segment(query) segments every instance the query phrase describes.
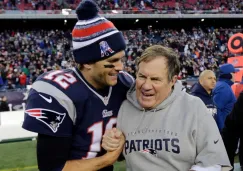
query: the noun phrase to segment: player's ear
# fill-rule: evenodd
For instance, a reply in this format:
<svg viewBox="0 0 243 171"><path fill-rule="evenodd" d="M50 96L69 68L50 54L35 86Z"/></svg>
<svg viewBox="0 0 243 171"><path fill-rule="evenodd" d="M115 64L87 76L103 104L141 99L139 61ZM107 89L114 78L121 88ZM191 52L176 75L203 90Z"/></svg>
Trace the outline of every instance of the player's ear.
<svg viewBox="0 0 243 171"><path fill-rule="evenodd" d="M83 67L89 70L92 68L91 65L92 64L83 64Z"/></svg>

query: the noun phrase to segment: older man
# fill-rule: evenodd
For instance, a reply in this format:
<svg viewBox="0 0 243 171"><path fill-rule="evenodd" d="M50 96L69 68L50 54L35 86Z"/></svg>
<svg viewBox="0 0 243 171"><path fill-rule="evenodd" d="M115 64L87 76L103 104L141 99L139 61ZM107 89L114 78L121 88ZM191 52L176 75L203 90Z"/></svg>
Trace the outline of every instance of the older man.
<svg viewBox="0 0 243 171"><path fill-rule="evenodd" d="M206 70L202 72L199 77L199 82L194 84L192 88L191 89L191 94L200 98L204 103L207 107L210 113L214 116L214 118L217 113L217 109L213 101L212 95L212 91L214 88L216 84L216 77L213 71L209 70Z"/></svg>
<svg viewBox="0 0 243 171"><path fill-rule="evenodd" d="M83 0L76 9L78 20L72 32L73 44L74 49L73 52L75 63L77 67L47 72L38 77L29 93L26 106L23 128L29 131L38 133L37 146L37 155L38 169L41 171L90 171L92 170L113 171L112 165L119 156L123 148L124 139L120 139L121 147L112 152L105 153L100 144L104 130L111 128L116 125L116 119L120 106L126 97L126 93L133 82L133 78L122 71L123 67L122 59L125 54L125 42L121 32L116 29L112 22L98 15L98 7L95 1L89 0Z"/></svg>
<svg viewBox="0 0 243 171"><path fill-rule="evenodd" d="M118 127L124 134L126 138L123 154L126 160L126 171L149 171L147 170L158 171L164 170L171 171L187 171L191 170L198 171L212 171L231 170L230 164L222 139L215 122L208 112L206 107L200 99L190 95L182 90L182 85L177 79L180 67L178 57L172 50L158 45L150 47L144 51L142 55L138 60L138 67L136 83L130 90L127 95L127 100L124 101L119 111L118 118ZM102 146L109 151L109 147L114 147L116 139L112 130L105 133Z"/></svg>

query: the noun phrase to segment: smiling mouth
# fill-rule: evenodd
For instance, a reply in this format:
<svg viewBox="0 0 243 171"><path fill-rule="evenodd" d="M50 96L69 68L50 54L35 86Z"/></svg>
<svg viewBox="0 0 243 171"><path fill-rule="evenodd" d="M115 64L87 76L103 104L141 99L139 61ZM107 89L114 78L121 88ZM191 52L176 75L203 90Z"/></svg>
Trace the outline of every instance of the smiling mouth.
<svg viewBox="0 0 243 171"><path fill-rule="evenodd" d="M148 97L150 97L154 95L155 94L147 93L142 92L142 95Z"/></svg>
<svg viewBox="0 0 243 171"><path fill-rule="evenodd" d="M118 74L116 73L111 73L107 75L112 76L116 76L117 78Z"/></svg>

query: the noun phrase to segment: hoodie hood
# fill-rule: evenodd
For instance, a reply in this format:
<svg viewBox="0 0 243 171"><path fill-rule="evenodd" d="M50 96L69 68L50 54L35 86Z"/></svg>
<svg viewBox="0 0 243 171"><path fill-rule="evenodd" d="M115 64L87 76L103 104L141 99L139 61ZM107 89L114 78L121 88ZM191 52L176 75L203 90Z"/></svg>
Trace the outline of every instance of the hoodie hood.
<svg viewBox="0 0 243 171"><path fill-rule="evenodd" d="M208 94L208 93L199 82L197 83L195 83L191 89L192 90L190 90L192 95L199 94L205 96L210 96L210 94Z"/></svg>
<svg viewBox="0 0 243 171"><path fill-rule="evenodd" d="M171 103L173 102L176 97L181 95L182 89L183 87L181 81L177 80L175 84L171 94L161 103L155 108L150 110L156 111L161 110L165 108ZM143 109L142 107L139 103L136 96L136 85L134 84L130 89L127 94L127 100L138 109L142 111L145 111L144 107Z"/></svg>
<svg viewBox="0 0 243 171"><path fill-rule="evenodd" d="M219 82L220 81L226 82L229 86L231 86L235 83L229 79L221 78L219 78Z"/></svg>

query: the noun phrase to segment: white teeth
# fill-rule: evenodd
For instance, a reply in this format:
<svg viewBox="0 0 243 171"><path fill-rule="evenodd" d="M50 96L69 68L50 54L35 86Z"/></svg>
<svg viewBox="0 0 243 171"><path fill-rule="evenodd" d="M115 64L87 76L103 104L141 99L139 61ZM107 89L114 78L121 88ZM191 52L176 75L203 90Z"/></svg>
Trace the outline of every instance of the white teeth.
<svg viewBox="0 0 243 171"><path fill-rule="evenodd" d="M111 76L117 76L117 74L108 74Z"/></svg>
<svg viewBox="0 0 243 171"><path fill-rule="evenodd" d="M147 94L143 93L144 96L153 96L153 94Z"/></svg>

